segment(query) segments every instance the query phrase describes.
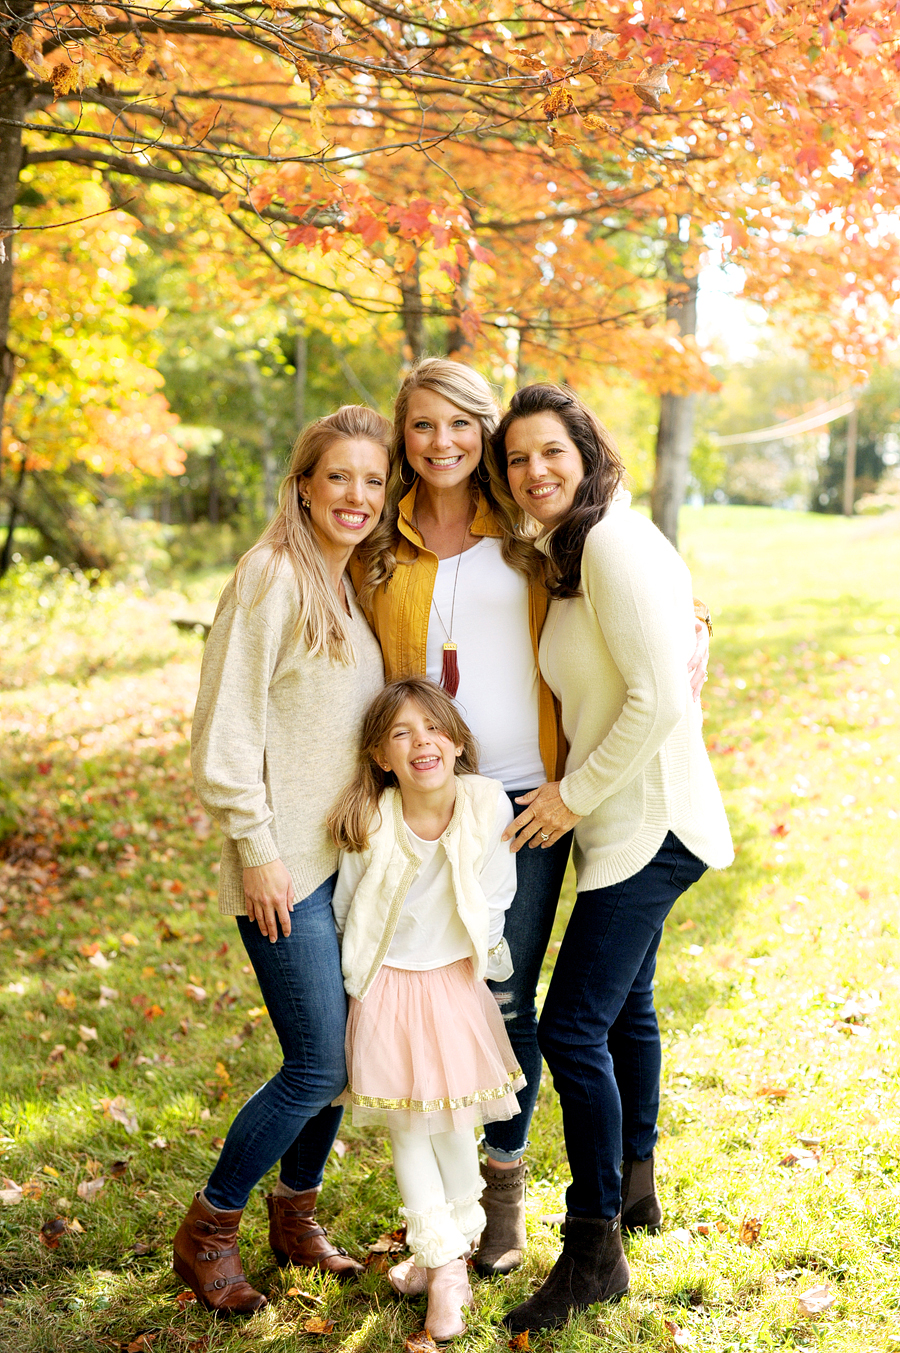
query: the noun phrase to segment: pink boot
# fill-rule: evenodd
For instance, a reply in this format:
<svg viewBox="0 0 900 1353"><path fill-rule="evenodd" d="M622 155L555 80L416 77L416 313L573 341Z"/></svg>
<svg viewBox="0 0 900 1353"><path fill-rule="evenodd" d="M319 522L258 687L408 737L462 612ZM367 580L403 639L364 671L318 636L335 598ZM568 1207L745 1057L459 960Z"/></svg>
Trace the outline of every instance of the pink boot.
<svg viewBox="0 0 900 1353"><path fill-rule="evenodd" d="M462 1315L462 1310L473 1305L473 1300L465 1259L458 1258L436 1268L427 1268L428 1303L425 1321L426 1330L435 1342L445 1342L465 1333L466 1325Z"/></svg>
<svg viewBox="0 0 900 1353"><path fill-rule="evenodd" d="M389 1280L394 1290L403 1295L413 1297L421 1295L426 1289L427 1283L427 1270L416 1265L413 1256L391 1268L388 1273Z"/></svg>

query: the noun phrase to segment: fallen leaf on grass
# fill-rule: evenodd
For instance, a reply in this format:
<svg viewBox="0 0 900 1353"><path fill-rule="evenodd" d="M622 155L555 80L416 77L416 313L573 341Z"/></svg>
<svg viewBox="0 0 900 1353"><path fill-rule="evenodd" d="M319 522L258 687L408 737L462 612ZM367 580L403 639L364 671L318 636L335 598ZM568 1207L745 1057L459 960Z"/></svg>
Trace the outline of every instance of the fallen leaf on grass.
<svg viewBox="0 0 900 1353"><path fill-rule="evenodd" d="M146 1333L138 1336L126 1346L126 1353L144 1353L152 1348L152 1344L155 1338L155 1334Z"/></svg>
<svg viewBox="0 0 900 1353"><path fill-rule="evenodd" d="M691 1243L693 1238L689 1229L685 1227L680 1227L674 1229L668 1233L670 1239L682 1243Z"/></svg>
<svg viewBox="0 0 900 1353"><path fill-rule="evenodd" d="M738 1237L739 1243L749 1246L757 1244L760 1238L762 1226L761 1219L754 1217L745 1217L741 1223Z"/></svg>
<svg viewBox="0 0 900 1353"><path fill-rule="evenodd" d="M826 1284L811 1289L797 1297L798 1310L800 1314L809 1317L816 1317L830 1308L836 1302L836 1297Z"/></svg>
<svg viewBox="0 0 900 1353"><path fill-rule="evenodd" d="M175 1302L183 1309L188 1305L196 1302L195 1294L190 1290L186 1290L176 1295Z"/></svg>
<svg viewBox="0 0 900 1353"><path fill-rule="evenodd" d="M696 1223L695 1228L696 1232L700 1235L707 1236L717 1233L721 1234L728 1230L727 1222L720 1220L714 1223L710 1222L702 1222Z"/></svg>
<svg viewBox="0 0 900 1353"><path fill-rule="evenodd" d="M191 999L198 1003L204 1002L208 999L208 995L205 989L201 986L189 982L185 987L185 994Z"/></svg>
<svg viewBox="0 0 900 1353"><path fill-rule="evenodd" d="M109 969L111 965L109 961L102 952L99 950L88 959L88 963L92 966L101 971L105 971Z"/></svg>
<svg viewBox="0 0 900 1353"><path fill-rule="evenodd" d="M189 1343L187 1346L189 1353L202 1353L209 1347L209 1335L204 1335L198 1339Z"/></svg>
<svg viewBox="0 0 900 1353"><path fill-rule="evenodd" d="M98 1036L97 1029L92 1026L88 1026L81 1024L79 1027L79 1035L84 1042L97 1040Z"/></svg>
<svg viewBox="0 0 900 1353"><path fill-rule="evenodd" d="M79 1224L73 1224L69 1219L62 1217L56 1217L46 1222L40 1229L39 1236L40 1240L47 1248L55 1250L58 1246L61 1238L66 1235L75 1232L83 1232Z"/></svg>
<svg viewBox="0 0 900 1353"><path fill-rule="evenodd" d="M333 1144L332 1149L339 1158L343 1158L346 1154L348 1150L347 1143L339 1139L336 1139Z"/></svg>
<svg viewBox="0 0 900 1353"><path fill-rule="evenodd" d="M127 1173L130 1163L126 1160L115 1160L110 1165L108 1171L109 1178L117 1178L123 1176Z"/></svg>
<svg viewBox="0 0 900 1353"><path fill-rule="evenodd" d="M334 1328L334 1321L330 1319L313 1317L303 1323L302 1327L305 1332L313 1334L324 1334L332 1332Z"/></svg>
<svg viewBox="0 0 900 1353"><path fill-rule="evenodd" d="M210 1139L210 1147L219 1153L224 1146L225 1142L223 1138L217 1136Z"/></svg>
<svg viewBox="0 0 900 1353"><path fill-rule="evenodd" d="M766 1082L756 1089L756 1094L761 1097L766 1097L776 1099L783 1099L788 1097L791 1092L790 1088L782 1084Z"/></svg>
<svg viewBox="0 0 900 1353"><path fill-rule="evenodd" d="M113 1099L103 1098L96 1102L94 1107L102 1110L104 1116L124 1126L127 1133L131 1136L138 1131L137 1116L124 1096L117 1096Z"/></svg>
<svg viewBox="0 0 900 1353"><path fill-rule="evenodd" d="M17 1204L22 1202L25 1196L23 1189L12 1180L8 1178L3 1178L3 1187L0 1191L0 1205L8 1206Z"/></svg>
<svg viewBox="0 0 900 1353"><path fill-rule="evenodd" d="M410 1335L406 1340L404 1346L404 1353L437 1353L438 1347L426 1329Z"/></svg>
<svg viewBox="0 0 900 1353"><path fill-rule="evenodd" d="M290 1297L299 1297L317 1303L322 1303L324 1298L313 1293L294 1286L287 1290L286 1295Z"/></svg>
<svg viewBox="0 0 900 1353"><path fill-rule="evenodd" d="M169 1145L167 1139L163 1136L158 1136L150 1140L148 1144L151 1148L163 1149L167 1149Z"/></svg>
<svg viewBox="0 0 900 1353"><path fill-rule="evenodd" d="M793 1146L786 1153L779 1162L779 1166L788 1167L799 1166L805 1169L814 1169L819 1163L820 1155L818 1151L799 1146Z"/></svg>
<svg viewBox="0 0 900 1353"><path fill-rule="evenodd" d="M39 1200L43 1195L43 1188L40 1182L36 1180L28 1180L22 1187L23 1198Z"/></svg>
<svg viewBox="0 0 900 1353"><path fill-rule="evenodd" d="M132 1246L132 1250L135 1255L142 1256L153 1253L153 1248L144 1242L140 1241L136 1241Z"/></svg>
<svg viewBox="0 0 900 1353"><path fill-rule="evenodd" d="M103 1188L105 1186L106 1180L103 1175L98 1178L93 1180L86 1180L79 1183L76 1190L78 1197L86 1201L92 1201Z"/></svg>
<svg viewBox="0 0 900 1353"><path fill-rule="evenodd" d="M677 1348L691 1347L695 1341L694 1335L689 1331L681 1328L671 1321L667 1320L665 1322L666 1328L670 1335L673 1346Z"/></svg>
<svg viewBox="0 0 900 1353"><path fill-rule="evenodd" d="M48 1062L53 1063L58 1063L64 1059L68 1050L65 1044L56 1044L48 1055Z"/></svg>
<svg viewBox="0 0 900 1353"><path fill-rule="evenodd" d="M144 1009L143 1014L146 1019L151 1020L160 1017L165 1013L164 1008L154 1003Z"/></svg>
<svg viewBox="0 0 900 1353"><path fill-rule="evenodd" d="M529 1331L525 1330L508 1341L508 1347L515 1353L525 1353L530 1349L529 1336Z"/></svg>
<svg viewBox="0 0 900 1353"><path fill-rule="evenodd" d="M366 1247L369 1254L382 1254L399 1252L405 1248L406 1231L404 1227L399 1227L390 1232L382 1233L376 1241Z"/></svg>

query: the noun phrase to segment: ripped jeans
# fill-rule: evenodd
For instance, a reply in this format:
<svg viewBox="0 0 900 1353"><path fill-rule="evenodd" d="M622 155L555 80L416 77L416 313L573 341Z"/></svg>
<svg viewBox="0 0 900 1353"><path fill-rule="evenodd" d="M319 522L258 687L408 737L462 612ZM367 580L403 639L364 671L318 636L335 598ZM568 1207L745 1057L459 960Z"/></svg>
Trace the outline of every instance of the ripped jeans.
<svg viewBox="0 0 900 1353"><path fill-rule="evenodd" d="M506 916L504 934L510 947L515 972L508 981L488 983L499 1004L511 1043L527 1082L526 1088L516 1093L521 1112L508 1121L487 1123L484 1130L484 1144L488 1155L495 1160L505 1162L518 1160L527 1149L529 1128L538 1093L542 1068L542 1059L537 1040L536 990L542 964L549 942L571 843L571 832L546 850L525 845L516 855L517 891ZM523 810L514 800L528 790L518 790L509 795L515 815Z"/></svg>

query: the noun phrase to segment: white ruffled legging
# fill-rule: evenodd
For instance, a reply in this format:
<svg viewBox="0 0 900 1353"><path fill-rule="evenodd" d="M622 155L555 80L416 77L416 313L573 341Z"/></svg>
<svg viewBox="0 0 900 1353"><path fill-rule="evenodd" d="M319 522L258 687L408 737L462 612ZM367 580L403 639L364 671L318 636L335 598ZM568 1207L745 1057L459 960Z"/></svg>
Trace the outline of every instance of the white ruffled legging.
<svg viewBox="0 0 900 1353"><path fill-rule="evenodd" d="M436 1268L466 1254L485 1224L485 1215L479 1201L484 1186L478 1168L478 1152L474 1130L460 1133L450 1132L429 1135L403 1130L390 1130L395 1174L403 1205L400 1210L407 1223L407 1244L419 1267Z"/></svg>

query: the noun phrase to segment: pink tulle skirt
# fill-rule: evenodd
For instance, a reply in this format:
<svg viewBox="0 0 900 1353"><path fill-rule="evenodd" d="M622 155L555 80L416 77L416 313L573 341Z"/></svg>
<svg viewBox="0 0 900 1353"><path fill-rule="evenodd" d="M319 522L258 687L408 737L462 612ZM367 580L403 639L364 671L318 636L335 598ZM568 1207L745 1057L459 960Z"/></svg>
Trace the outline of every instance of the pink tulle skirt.
<svg viewBox="0 0 900 1353"><path fill-rule="evenodd" d="M363 1001L350 998L346 1037L346 1055L349 1083L342 1102L351 1105L354 1125L380 1124L395 1128L433 1133L465 1130L490 1120L507 1120L520 1111L515 1092L526 1084L514 1054L497 1003L484 982L475 980L470 958L426 972L382 967Z"/></svg>

